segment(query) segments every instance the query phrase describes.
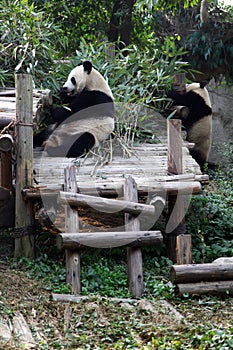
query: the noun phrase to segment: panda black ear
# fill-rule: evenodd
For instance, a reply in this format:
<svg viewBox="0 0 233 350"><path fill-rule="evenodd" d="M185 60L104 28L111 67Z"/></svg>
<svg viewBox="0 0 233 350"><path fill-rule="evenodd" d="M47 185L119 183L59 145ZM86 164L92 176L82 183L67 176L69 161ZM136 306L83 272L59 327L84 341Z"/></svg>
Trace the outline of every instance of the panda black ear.
<svg viewBox="0 0 233 350"><path fill-rule="evenodd" d="M86 73L89 74L90 74L92 69L92 63L90 61L87 61L83 62L84 71L88 72Z"/></svg>

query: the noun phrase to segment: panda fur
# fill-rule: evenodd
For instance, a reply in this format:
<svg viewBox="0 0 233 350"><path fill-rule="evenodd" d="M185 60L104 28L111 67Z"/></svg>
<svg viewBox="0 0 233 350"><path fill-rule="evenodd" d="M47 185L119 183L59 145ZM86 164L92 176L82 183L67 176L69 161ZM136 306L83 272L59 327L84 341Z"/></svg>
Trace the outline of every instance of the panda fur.
<svg viewBox="0 0 233 350"><path fill-rule="evenodd" d="M207 162L211 146L212 138L212 111L211 104L208 92L204 84L200 83L192 83L186 85L186 92L182 94L177 92L173 90L169 91L168 96L170 98L173 100L173 105L177 105L184 106L188 107L189 113L186 118L181 118L183 126L186 128L187 135L186 137L187 141L195 144L193 149L190 150L190 153L200 166L203 169L204 164Z"/></svg>
<svg viewBox="0 0 233 350"><path fill-rule="evenodd" d="M90 61L86 61L73 69L70 73L67 80L61 89L61 94L62 102L68 104L65 106L53 107L52 112L52 119L56 126L55 130L53 130L50 136L44 143L45 149L49 155L54 156L79 157L84 155L93 147L98 146L100 142L108 138L114 127L114 106L112 93L106 81L103 77L92 65ZM40 137L35 138L35 145L38 144L37 138L47 138L49 131L47 128Z"/></svg>

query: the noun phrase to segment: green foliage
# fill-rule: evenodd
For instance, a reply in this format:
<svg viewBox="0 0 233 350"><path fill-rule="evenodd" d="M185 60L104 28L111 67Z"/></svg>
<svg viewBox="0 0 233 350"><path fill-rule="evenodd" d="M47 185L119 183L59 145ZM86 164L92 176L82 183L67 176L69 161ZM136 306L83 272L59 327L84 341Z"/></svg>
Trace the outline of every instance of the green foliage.
<svg viewBox="0 0 233 350"><path fill-rule="evenodd" d="M0 66L0 72L1 76L0 85L14 85L14 77L13 73L29 73L33 75L36 83L39 84L42 77L47 75L56 54L54 50L54 42L59 40L60 29L59 26L54 24L52 19L48 14L43 11L38 11L34 4L29 5L27 0L11 0L4 2L3 0L0 5L1 38L0 51L1 49Z"/></svg>
<svg viewBox="0 0 233 350"><path fill-rule="evenodd" d="M26 273L27 277L33 279L43 279L47 290L51 290L55 293L70 293L70 288L65 282L65 274L66 272L65 265L61 262L49 259L47 255L44 254L33 261L23 258L13 264L12 267L19 269L23 269Z"/></svg>
<svg viewBox="0 0 233 350"><path fill-rule="evenodd" d="M171 86L174 74L183 71L187 68L187 63L181 61L181 58L184 53L182 49L176 50L175 46L173 42L173 38L166 38L162 44L157 40L148 41L142 52L136 45L131 45L119 51L115 51L114 44L104 42L95 44L89 44L82 38L75 57L70 57L70 63L57 65L55 71L51 74L50 79L57 77L58 81L66 78L69 71L76 65L85 60L90 60L97 69L106 77L113 92L116 102L129 103L140 103L150 106L153 104L157 107L157 102L159 102L165 91ZM113 51L116 55L106 60L106 53L110 55ZM127 51L127 56L124 55Z"/></svg>
<svg viewBox="0 0 233 350"><path fill-rule="evenodd" d="M60 0L53 1L41 0L35 0L34 2L39 8L47 13L50 13L54 21L54 23L62 29L60 34L60 40L53 42L57 51L61 51L60 41L61 40L67 44L63 49L61 53L61 57L66 57L67 55L71 55L78 49L80 40L83 36L88 42L99 42L106 40L109 21L113 4L113 1L105 0L98 1L88 0L70 0L66 1Z"/></svg>
<svg viewBox="0 0 233 350"><path fill-rule="evenodd" d="M221 152L224 167L220 168L214 172L210 172L211 181L209 187L200 195L193 197L187 216L187 231L193 235L193 250L195 262L209 262L221 256L233 256L233 175L233 143L229 144L225 144L219 145L219 152Z"/></svg>
<svg viewBox="0 0 233 350"><path fill-rule="evenodd" d="M172 10L173 12L180 9L181 5L180 1L166 0L158 0L158 8L165 10ZM183 3L184 8L189 8L190 6L194 6L198 4L201 1L199 0L184 0Z"/></svg>

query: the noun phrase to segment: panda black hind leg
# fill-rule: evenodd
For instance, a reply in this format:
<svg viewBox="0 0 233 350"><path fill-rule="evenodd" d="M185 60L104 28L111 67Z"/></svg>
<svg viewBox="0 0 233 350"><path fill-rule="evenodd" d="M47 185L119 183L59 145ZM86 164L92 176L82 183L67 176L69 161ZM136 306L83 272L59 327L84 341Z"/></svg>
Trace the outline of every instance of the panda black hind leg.
<svg viewBox="0 0 233 350"><path fill-rule="evenodd" d="M91 133L87 132L86 132L77 138L77 139L72 145L67 154L66 157L70 158L79 157L85 156L88 151L95 145L95 138Z"/></svg>

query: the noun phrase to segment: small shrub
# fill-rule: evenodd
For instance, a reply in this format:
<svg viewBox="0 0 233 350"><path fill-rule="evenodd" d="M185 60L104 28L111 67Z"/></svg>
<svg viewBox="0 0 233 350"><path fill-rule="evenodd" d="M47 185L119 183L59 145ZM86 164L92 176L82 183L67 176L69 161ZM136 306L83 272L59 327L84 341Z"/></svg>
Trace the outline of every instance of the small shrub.
<svg viewBox="0 0 233 350"><path fill-rule="evenodd" d="M204 190L202 194L193 197L187 216L187 232L192 233L193 245L193 249L194 257L197 262L211 261L221 256L233 256L233 182L232 178L233 160L232 154L233 150L233 143L223 144L221 149L219 145L219 151L222 155L222 162L223 166L216 171L210 171L210 185Z"/></svg>

